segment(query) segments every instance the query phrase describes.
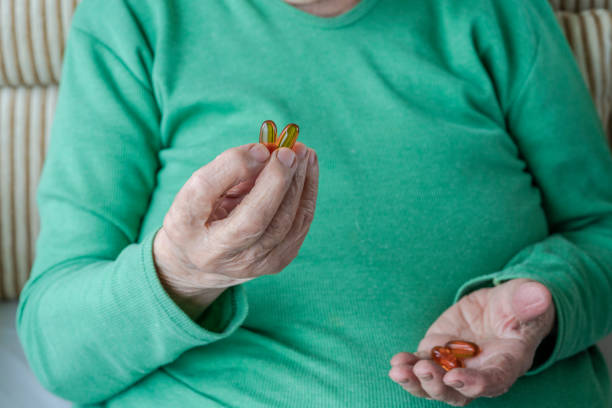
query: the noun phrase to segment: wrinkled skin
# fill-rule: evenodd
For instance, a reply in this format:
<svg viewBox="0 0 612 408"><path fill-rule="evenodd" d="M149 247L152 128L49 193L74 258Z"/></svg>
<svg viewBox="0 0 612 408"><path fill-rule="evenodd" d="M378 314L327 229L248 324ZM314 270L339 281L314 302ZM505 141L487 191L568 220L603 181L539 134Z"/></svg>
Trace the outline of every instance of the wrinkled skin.
<svg viewBox="0 0 612 408"><path fill-rule="evenodd" d="M550 292L543 284L525 279L513 279L493 288L480 289L462 298L443 313L431 326L420 343L416 353L401 352L393 356L389 376L412 395L442 401L454 406L464 406L477 397L494 397L506 393L516 380L531 367L536 349L540 343L551 331L554 324L555 311ZM457 339L471 341L479 345L482 353L465 361L465 368L456 368L447 372L429 358L432 347Z"/></svg>
<svg viewBox="0 0 612 408"><path fill-rule="evenodd" d="M313 150L298 142L292 149L280 148L271 154L265 146L255 143L228 149L206 165L195 171L178 193L164 219L163 225L156 235L153 246L156 269L163 286L176 303L194 319L225 289L265 275L278 273L296 257L314 217L318 185L318 161ZM293 162L289 167L278 158L283 157Z"/></svg>

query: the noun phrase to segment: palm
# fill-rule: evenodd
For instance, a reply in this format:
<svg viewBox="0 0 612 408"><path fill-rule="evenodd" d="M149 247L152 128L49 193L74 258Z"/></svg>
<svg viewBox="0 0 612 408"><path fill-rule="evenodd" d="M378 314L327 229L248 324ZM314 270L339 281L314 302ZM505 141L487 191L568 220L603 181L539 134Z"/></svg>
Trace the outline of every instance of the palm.
<svg viewBox="0 0 612 408"><path fill-rule="evenodd" d="M498 367L502 364L504 369L512 372L513 376L517 377L527 370L533 359L535 348L525 341L530 327L521 324L512 308L511 303L495 288L490 289L483 289L463 298L444 312L431 326L419 346L419 350L426 351L437 345L442 345L451 340L469 340L479 345L481 353L474 358L465 360L465 367L482 370Z"/></svg>
<svg viewBox="0 0 612 408"><path fill-rule="evenodd" d="M443 313L428 329L418 348L418 354L400 353L392 359L394 367L389 375L396 381L402 383L405 389L415 395L430 397L458 405L465 405L472 397L483 396L495 396L504 393L514 382L517 378L528 370L532 363L536 348L542 339L551 329L554 318L554 308L549 297L542 302L530 303L524 301L530 296L529 289L517 297L516 290L519 286L528 281L516 279L493 288L482 289L465 296ZM478 355L464 361L465 368L454 369L447 373L439 366L428 359L431 348L435 346L442 346L450 340L465 340L477 343L481 350ZM446 384L465 383L465 388L454 389ZM425 381L422 379L430 376L434 379ZM537 284L547 292L542 285Z"/></svg>

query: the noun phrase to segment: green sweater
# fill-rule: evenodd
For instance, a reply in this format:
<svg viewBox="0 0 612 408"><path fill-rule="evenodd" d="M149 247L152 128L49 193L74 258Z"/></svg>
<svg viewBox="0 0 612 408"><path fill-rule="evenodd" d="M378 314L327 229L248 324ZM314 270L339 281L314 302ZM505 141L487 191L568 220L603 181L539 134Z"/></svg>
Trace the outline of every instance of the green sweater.
<svg viewBox="0 0 612 408"><path fill-rule="evenodd" d="M612 395L605 364L594 343L612 330L612 161L595 108L570 49L546 0L363 0L350 11L330 19L307 14L279 0L172 1L84 0L76 11L67 44L56 115L37 197L42 225L32 275L19 300L18 331L29 361L40 382L54 393L79 404L114 407L439 407L447 405L413 397L388 377L390 358L399 351L414 351L430 324L452 303L471 290L524 276L544 283L553 295L558 321L553 342L537 351L541 360L500 398L475 400L472 407L607 407ZM316 216L298 257L278 275L264 276L226 290L196 323L174 304L156 278L151 244L177 192L194 171L228 148L257 141L259 127L265 119L300 125L300 140L317 151L321 168Z"/></svg>

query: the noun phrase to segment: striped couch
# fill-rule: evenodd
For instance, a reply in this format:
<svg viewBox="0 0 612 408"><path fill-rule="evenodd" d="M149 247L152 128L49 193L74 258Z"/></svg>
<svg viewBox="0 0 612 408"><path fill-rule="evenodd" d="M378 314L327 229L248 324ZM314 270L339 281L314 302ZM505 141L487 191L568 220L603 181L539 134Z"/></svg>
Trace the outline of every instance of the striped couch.
<svg viewBox="0 0 612 408"><path fill-rule="evenodd" d="M34 258L35 240L39 231L39 221L35 201L35 192L44 158L55 107L63 53L72 15L80 0L0 0L0 300L16 299L27 278ZM611 106L612 102L612 0L549 0L580 66L610 140L612 136Z"/></svg>

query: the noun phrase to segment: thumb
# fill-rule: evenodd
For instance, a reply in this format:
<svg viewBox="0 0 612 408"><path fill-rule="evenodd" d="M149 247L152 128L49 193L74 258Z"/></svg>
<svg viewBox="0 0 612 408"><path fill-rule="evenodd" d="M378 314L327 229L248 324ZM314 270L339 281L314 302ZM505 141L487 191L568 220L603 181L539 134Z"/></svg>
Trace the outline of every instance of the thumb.
<svg viewBox="0 0 612 408"><path fill-rule="evenodd" d="M535 319L541 316L550 308L552 301L552 297L549 290L542 284L538 282L530 280L523 280L522 282L518 282L512 296L512 308L519 322L526 323Z"/></svg>

